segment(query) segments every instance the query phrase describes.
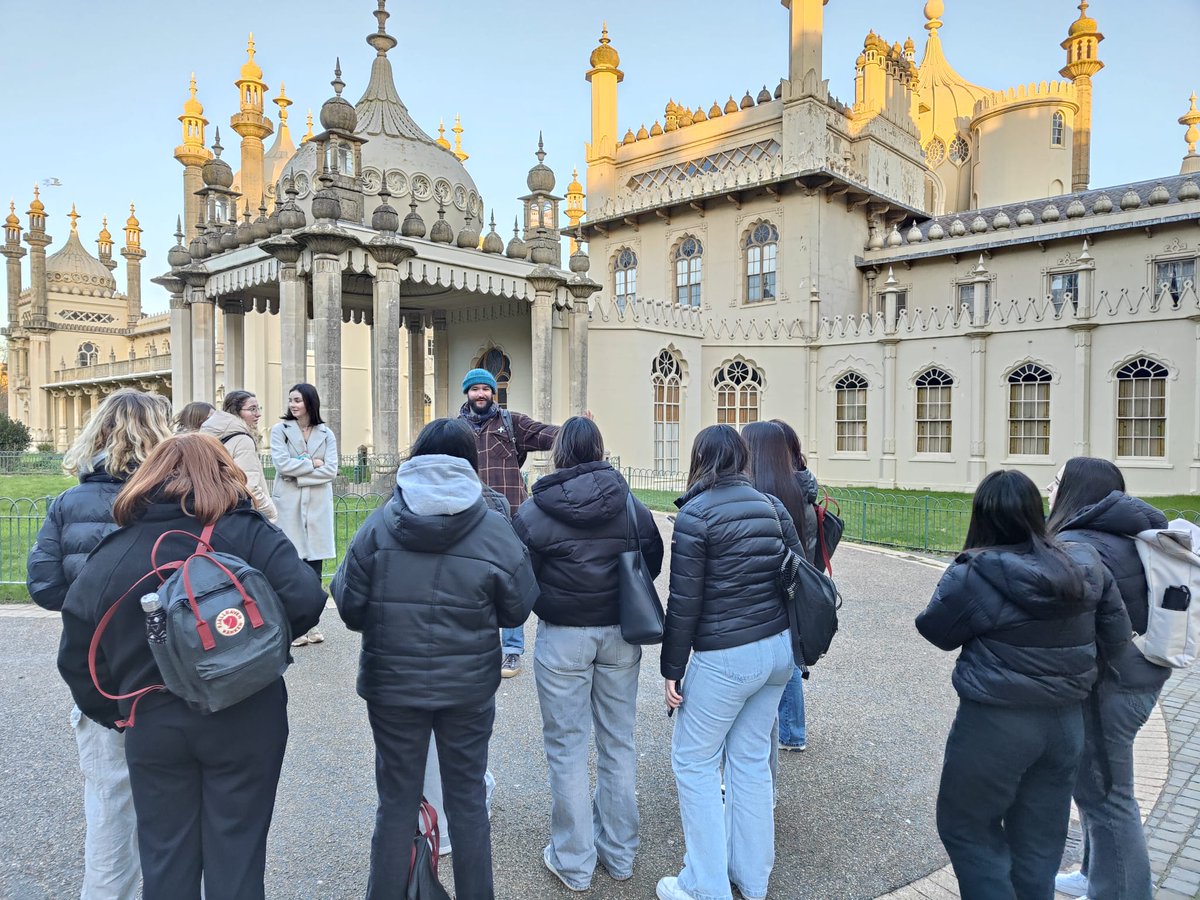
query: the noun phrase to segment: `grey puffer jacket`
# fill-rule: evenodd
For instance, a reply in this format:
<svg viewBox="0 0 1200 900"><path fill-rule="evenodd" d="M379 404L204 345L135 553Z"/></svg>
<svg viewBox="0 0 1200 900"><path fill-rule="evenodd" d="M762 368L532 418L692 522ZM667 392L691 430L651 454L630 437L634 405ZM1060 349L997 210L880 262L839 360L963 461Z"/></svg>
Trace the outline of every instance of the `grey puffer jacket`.
<svg viewBox="0 0 1200 900"><path fill-rule="evenodd" d="M778 499L757 491L743 475L724 476L709 487L698 487L675 502L681 507L674 526L670 564L670 588L660 665L662 677L674 680L683 677L690 651L724 649L748 644L786 631L789 623L777 580L785 543L796 552L803 552L791 517Z"/></svg>
<svg viewBox="0 0 1200 900"><path fill-rule="evenodd" d="M528 553L506 519L485 502L478 477L466 461L448 456L430 455L411 458L400 467L393 498L372 513L354 537L330 587L345 625L363 635L357 691L370 704L441 709L481 704L494 695L500 680L501 651L498 628L522 626L539 595Z"/></svg>
<svg viewBox="0 0 1200 900"><path fill-rule="evenodd" d="M963 699L1005 707L1064 707L1087 698L1098 675L1098 643L1106 660L1118 656L1130 639L1129 619L1112 576L1091 547L1077 543L1035 548L1029 545L968 551L959 555L943 576L927 608L916 619L917 630L929 641L947 652L962 647L951 679L956 690Z"/></svg>
<svg viewBox="0 0 1200 900"><path fill-rule="evenodd" d="M1144 571L1133 537L1140 531L1165 528L1168 522L1162 513L1141 500L1119 491L1114 491L1101 501L1080 511L1065 523L1057 536L1060 541L1084 543L1094 548L1113 577L1130 618L1133 632L1142 634L1146 632L1148 616L1148 589ZM1110 660L1111 667L1105 674L1117 682L1121 690L1141 692L1160 689L1172 671L1148 661L1131 641L1120 655Z"/></svg>
<svg viewBox="0 0 1200 900"><path fill-rule="evenodd" d="M65 491L52 502L27 561L27 586L32 598L38 605L50 610L61 610L69 589L81 570L87 557L103 538L118 528L112 517L112 506L124 483L123 479L107 474L101 462L97 462L93 471L80 477L80 484Z"/></svg>

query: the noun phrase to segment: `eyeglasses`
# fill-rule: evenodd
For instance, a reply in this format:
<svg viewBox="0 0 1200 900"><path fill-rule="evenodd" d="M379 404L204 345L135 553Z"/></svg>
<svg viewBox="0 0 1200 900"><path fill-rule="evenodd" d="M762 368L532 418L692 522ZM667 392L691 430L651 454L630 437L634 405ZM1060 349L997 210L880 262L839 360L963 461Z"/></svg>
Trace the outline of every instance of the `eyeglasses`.
<svg viewBox="0 0 1200 900"><path fill-rule="evenodd" d="M253 414L258 414L262 412L262 407L255 405L257 406L246 406L242 408L241 412L247 412Z"/></svg>

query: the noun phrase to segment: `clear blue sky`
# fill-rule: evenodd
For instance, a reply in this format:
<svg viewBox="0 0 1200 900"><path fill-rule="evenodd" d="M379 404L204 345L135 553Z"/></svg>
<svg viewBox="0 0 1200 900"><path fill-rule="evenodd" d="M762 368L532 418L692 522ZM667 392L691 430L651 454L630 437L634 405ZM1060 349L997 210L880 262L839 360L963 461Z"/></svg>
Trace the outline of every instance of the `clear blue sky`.
<svg viewBox="0 0 1200 900"><path fill-rule="evenodd" d="M355 102L363 90L373 53L363 38L374 29L373 0L212 0L198 5L156 0L26 2L6 1L0 69L0 198L15 197L19 214L28 208L33 183L57 177L63 186L43 189L55 251L67 238L70 203L78 206L81 236L92 251L103 213L118 243L130 199L138 204L148 276L162 272L182 199L181 168L171 155L180 138L179 116L193 69L210 126L221 125L226 158L237 168L237 138L227 124L238 103L234 80L245 57L246 34L253 30L270 100L283 79L290 97L292 134L299 140L308 106L316 112L329 95L334 57L341 55L347 98ZM541 0L430 2L391 0L389 30L400 42L391 55L399 91L416 120L433 135L440 119L462 114L468 167L507 239L540 128L562 192L589 136L589 86L582 77L604 18L626 74L619 96L621 130L651 124L671 97L692 107L774 86L787 70L788 13L777 0L623 0L558 6ZM1107 67L1094 79L1093 187L1176 174L1186 148L1177 118L1186 111L1189 93L1200 88L1200 66L1178 59L1179 44L1169 36L1200 33L1199 0L1094 0L1089 9L1106 37L1099 52ZM1077 13L1075 0L947 0L941 36L947 57L963 76L992 90L1058 77L1065 55L1059 44ZM824 69L834 96L853 101L853 63L870 28L892 41L914 37L919 61L925 42L923 0L831 0L825 11ZM147 309L165 310L165 294L145 283Z"/></svg>

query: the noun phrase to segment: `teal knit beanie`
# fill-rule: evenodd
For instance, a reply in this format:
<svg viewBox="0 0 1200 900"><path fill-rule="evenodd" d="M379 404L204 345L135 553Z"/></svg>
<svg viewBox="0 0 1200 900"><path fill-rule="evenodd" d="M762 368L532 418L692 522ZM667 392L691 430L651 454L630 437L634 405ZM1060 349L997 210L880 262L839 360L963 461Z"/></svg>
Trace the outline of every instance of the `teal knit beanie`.
<svg viewBox="0 0 1200 900"><path fill-rule="evenodd" d="M463 379L462 384L462 392L465 394L473 385L488 385L495 394L497 388L497 384L495 378L492 373L485 369L480 368L476 368L469 371Z"/></svg>

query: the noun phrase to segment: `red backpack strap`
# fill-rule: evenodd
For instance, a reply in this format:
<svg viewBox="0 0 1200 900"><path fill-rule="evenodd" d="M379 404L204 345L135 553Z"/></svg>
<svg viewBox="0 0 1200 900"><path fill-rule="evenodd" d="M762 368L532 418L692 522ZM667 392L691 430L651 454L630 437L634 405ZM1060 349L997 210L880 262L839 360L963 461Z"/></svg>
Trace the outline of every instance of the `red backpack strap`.
<svg viewBox="0 0 1200 900"><path fill-rule="evenodd" d="M97 653L103 635L122 602L150 577L156 575L162 577L158 570L154 569L142 576L123 594L112 604L99 621L89 646L88 657L88 665L93 685L100 694L110 700L120 700L133 699L129 716L125 719L116 721L116 725L121 728L134 726L137 705L142 697L152 692L165 691L165 686L161 684L151 685L127 694L117 695L108 692L99 684L97 668Z"/></svg>

